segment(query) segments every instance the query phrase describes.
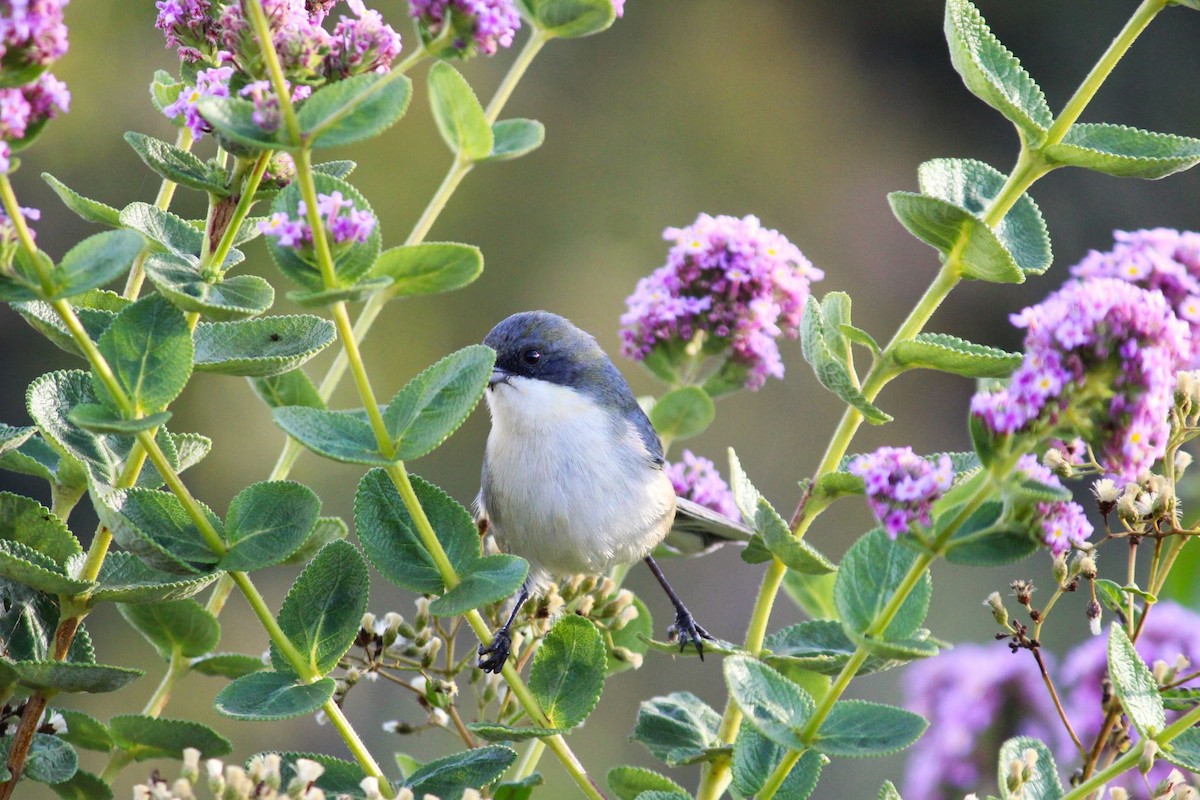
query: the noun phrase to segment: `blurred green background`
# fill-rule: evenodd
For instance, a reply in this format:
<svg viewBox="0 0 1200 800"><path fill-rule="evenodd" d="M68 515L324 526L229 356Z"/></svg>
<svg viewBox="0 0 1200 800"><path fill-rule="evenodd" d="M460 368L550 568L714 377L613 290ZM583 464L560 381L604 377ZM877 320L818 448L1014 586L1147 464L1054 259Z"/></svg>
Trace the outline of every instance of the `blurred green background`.
<svg viewBox="0 0 1200 800"><path fill-rule="evenodd" d="M689 224L698 213L756 215L794 241L828 277L815 290L851 292L858 325L886 340L937 269L935 252L909 237L888 212L887 191L915 189L917 164L940 156L977 157L1007 172L1017 151L1011 126L965 91L944 50L941 2L629 0L626 16L602 36L551 44L540 55L503 114L540 119L548 128L544 147L519 161L478 167L455 195L428 238L477 244L487 260L482 278L461 293L393 304L364 345L377 394L384 399L440 356L480 339L501 318L520 309L545 308L568 316L616 354L618 317L637 279L664 262L663 227ZM155 68L176 68L154 25L154 3L77 0L66 9L73 47L55 70L73 90L71 114L51 124L14 179L22 204L43 209L37 241L56 257L94 230L61 207L37 175L46 170L80 192L118 207L135 200L152 201L159 182L120 138L127 129L171 139L174 130L150 105L146 89ZM1200 170L1151 184L1060 170L1034 187L1054 242L1056 269L1022 287L963 284L930 327L1010 349L1020 347L1006 315L1050 292L1088 248L1107 249L1113 228L1200 227ZM814 380L795 342L786 342L787 380L720 401L716 425L688 447L722 465L732 445L755 482L786 513L798 500L797 480L810 473L842 408ZM1200 136L1200 13L1168 8L1119 67L1084 118ZM1136 5L1128 0L981 0L980 8L1001 40L1021 58L1058 109ZM239 488L266 477L283 441L266 411L241 379L197 375L176 405L172 428L212 436L215 451L186 477L195 494L221 513ZM451 161L430 120L421 66L411 111L401 123L373 141L328 155L358 160L354 181L380 214L386 247L401 243ZM654 764L642 747L627 742L640 699L685 688L720 708L725 700L718 662L649 655L642 670L615 676L596 714L571 740L596 778L616 763ZM908 443L919 451L964 450L968 381L917 372L890 386L878 402L897 419L885 428L864 428L853 450ZM740 640L762 574L729 551L665 568L704 625L723 639ZM980 600L1016 576L1048 581L1048 560L1041 556L1011 568L986 572L938 565L930 628L944 640L990 640L993 625ZM216 718L210 703L222 682L193 676L165 712L214 724L236 742L236 759L266 748L346 753L336 733L305 718L279 724L244 724ZM24 424L24 387L42 372L80 365L44 341L7 308L0 310L0 421ZM347 711L385 765L394 749L429 758L459 744L451 735L431 733L400 739L379 729L384 719L423 720L408 695L382 685L361 685L349 696ZM100 661L143 667L149 674L119 695L78 698L79 706L101 717L139 709L162 673L154 652L107 607L88 620ZM487 420L482 408L443 448L411 466L466 504L475 495ZM826 769L817 797L873 797L884 777L901 777L900 757L877 761L836 762ZM292 476L318 490L328 512L349 519L359 468L303 457ZM835 557L871 522L862 503L848 502L824 516L810 537ZM259 654L267 641L241 600L234 596L223 615L222 649ZM486 101L513 55L505 53L461 67ZM1048 645L1059 650L1084 633L1082 598L1049 629ZM856 681L854 694L897 702L902 670ZM628 583L648 600L661 636L670 619L666 600L640 568ZM411 614L411 598L377 579L369 608ZM282 568L262 574L263 591L276 609L294 573ZM573 796L554 758L544 758L545 798ZM174 777L175 765L160 763L129 767L116 786L120 798L155 765ZM661 391L645 371L618 357L638 394ZM404 4L384 0L377 7L412 42ZM247 269L278 279L260 243L248 246ZM0 473L0 487L48 498L43 485ZM190 217L203 212L199 196L181 189L173 209ZM72 516L72 528L86 540L95 522L83 506ZM772 627L800 620L794 605L781 597ZM334 403L359 405L348 388ZM311 364L310 374L322 375L328 356ZM695 772L674 775L694 787ZM295 312L281 299L275 313Z"/></svg>

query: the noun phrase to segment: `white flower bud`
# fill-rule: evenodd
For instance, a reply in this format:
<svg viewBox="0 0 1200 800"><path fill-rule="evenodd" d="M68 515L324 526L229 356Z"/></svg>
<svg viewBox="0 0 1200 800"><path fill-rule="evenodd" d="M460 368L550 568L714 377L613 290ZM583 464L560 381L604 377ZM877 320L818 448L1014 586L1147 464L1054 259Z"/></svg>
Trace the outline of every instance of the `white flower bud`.
<svg viewBox="0 0 1200 800"><path fill-rule="evenodd" d="M375 777L371 776L363 779L359 784L365 796L365 800L383 800L383 796L380 791L379 780Z"/></svg>
<svg viewBox="0 0 1200 800"><path fill-rule="evenodd" d="M1143 744L1142 751L1138 763L1138 769L1144 775L1148 773L1153 766L1159 751L1158 743L1152 739L1147 739Z"/></svg>
<svg viewBox="0 0 1200 800"><path fill-rule="evenodd" d="M298 758L295 763L295 768L296 776L306 784L310 784L317 780L325 771L324 766L318 762L313 760L302 758Z"/></svg>
<svg viewBox="0 0 1200 800"><path fill-rule="evenodd" d="M374 614L370 612L363 613L360 623L360 629L367 631L373 631L376 620L376 618Z"/></svg>
<svg viewBox="0 0 1200 800"><path fill-rule="evenodd" d="M172 784L171 793L173 797L179 800L195 800L195 795L191 782L187 779L180 777Z"/></svg>
<svg viewBox="0 0 1200 800"><path fill-rule="evenodd" d="M1181 450L1177 450L1174 459L1174 466L1177 477L1181 476L1191 464L1194 460L1192 455L1188 452Z"/></svg>
<svg viewBox="0 0 1200 800"><path fill-rule="evenodd" d="M576 609L576 613L585 616L590 615L595 605L595 596L590 594L582 597Z"/></svg>
<svg viewBox="0 0 1200 800"><path fill-rule="evenodd" d="M150 788L144 784L138 784L133 787L133 800L151 800Z"/></svg>
<svg viewBox="0 0 1200 800"><path fill-rule="evenodd" d="M434 708L430 710L429 718L431 723L440 727L446 727L449 723L449 715L442 709L438 708Z"/></svg>

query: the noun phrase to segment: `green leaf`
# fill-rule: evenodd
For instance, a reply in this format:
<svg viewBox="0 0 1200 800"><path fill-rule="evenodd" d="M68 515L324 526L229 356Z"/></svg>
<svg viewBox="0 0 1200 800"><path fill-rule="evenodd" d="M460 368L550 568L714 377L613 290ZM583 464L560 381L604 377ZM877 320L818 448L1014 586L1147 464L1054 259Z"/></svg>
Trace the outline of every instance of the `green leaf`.
<svg viewBox="0 0 1200 800"><path fill-rule="evenodd" d="M413 296L434 294L454 290L470 284L481 274L483 267L483 255L478 247L454 243L423 243L392 248L382 252L369 275L392 278L388 294L395 296Z"/></svg>
<svg viewBox="0 0 1200 800"><path fill-rule="evenodd" d="M0 457L11 451L16 451L38 431L34 426L15 427L0 422Z"/></svg>
<svg viewBox="0 0 1200 800"><path fill-rule="evenodd" d="M916 552L890 539L882 529L876 528L857 540L846 553L837 573L834 595L839 615L851 631L865 633L887 605L910 569L919 557ZM930 574L926 569L880 637L884 641L910 638L920 626L928 610L932 589Z"/></svg>
<svg viewBox="0 0 1200 800"><path fill-rule="evenodd" d="M315 308L328 306L340 302L358 302L369 298L387 288L392 284L390 278L365 278L350 286L331 289L311 290L293 290L286 293L289 301L306 308Z"/></svg>
<svg viewBox="0 0 1200 800"><path fill-rule="evenodd" d="M833 620L811 620L789 626L769 635L764 642L765 652L762 657L767 664L778 669L798 668L824 675L837 675L857 650L858 643L846 634L841 624ZM872 640L868 646L872 653L858 671L859 676L890 669L915 659L934 655L937 647L921 638L902 640L903 644L883 650L883 643ZM918 637L927 632L917 631Z"/></svg>
<svg viewBox="0 0 1200 800"><path fill-rule="evenodd" d="M230 741L207 726L191 721L158 718L142 715L122 715L111 718L109 726L113 741L135 761L143 761L155 758L182 759L184 748L191 747L200 750L202 758L214 758L229 754L233 750Z"/></svg>
<svg viewBox="0 0 1200 800"><path fill-rule="evenodd" d="M256 275L240 275L222 278L217 282L209 282L201 275L197 263L177 254L157 253L147 258L145 265L146 275L154 286L176 306L184 311L198 313L211 320L235 320L258 315L269 309L274 301L274 289L266 280Z"/></svg>
<svg viewBox="0 0 1200 800"><path fill-rule="evenodd" d="M906 748L916 741L928 726L928 722L920 716L901 708L858 700L841 700L836 703L820 727L813 747L820 752L833 756L852 757L883 756Z"/></svg>
<svg viewBox="0 0 1200 800"><path fill-rule="evenodd" d="M8 492L0 492L0 541L18 543L43 556L59 568L64 568L68 561L82 552L79 543L66 527L65 523L44 506L32 498Z"/></svg>
<svg viewBox="0 0 1200 800"><path fill-rule="evenodd" d="M195 330L195 370L261 378L281 374L298 367L333 342L336 337L333 322L310 315L292 316L278 316L233 322L199 323Z"/></svg>
<svg viewBox="0 0 1200 800"><path fill-rule="evenodd" d="M389 74L368 73L351 77L328 84L315 92L304 102L297 115L303 138L314 149L345 145L376 136L398 121L406 111L412 95L411 81L401 73Z"/></svg>
<svg viewBox="0 0 1200 800"><path fill-rule="evenodd" d="M127 272L142 249L142 238L134 232L121 230L99 233L85 239L68 251L51 275L54 291L47 299L56 300L68 298L100 287L114 280Z"/></svg>
<svg viewBox="0 0 1200 800"><path fill-rule="evenodd" d="M188 598L202 590L218 577L218 572L191 578L184 578L154 569L129 552L110 552L103 562L98 578L98 586L90 593L89 603L93 605L102 602L137 603L154 603Z"/></svg>
<svg viewBox="0 0 1200 800"><path fill-rule="evenodd" d="M1120 177L1159 179L1190 168L1200 162L1200 139L1152 132L1122 125L1077 123L1069 128L1059 144L1048 145L1042 150L1045 157L1058 164L1081 167Z"/></svg>
<svg viewBox="0 0 1200 800"><path fill-rule="evenodd" d="M294 676L268 671L261 671L236 678L220 691L213 702L218 713L231 718L253 721L266 721L287 719L314 713L332 697L336 689L336 683L332 678L324 677L312 683L297 683Z"/></svg>
<svg viewBox="0 0 1200 800"><path fill-rule="evenodd" d="M219 197L228 197L230 193L225 184L225 179L193 154L161 140L132 131L126 133L124 138L148 167L165 179L190 188L214 194Z"/></svg>
<svg viewBox="0 0 1200 800"><path fill-rule="evenodd" d="M169 660L176 649L185 657L195 657L210 652L220 639L220 626L215 616L193 599L183 599L156 603L118 604L118 609L127 622L152 644L163 658Z"/></svg>
<svg viewBox="0 0 1200 800"><path fill-rule="evenodd" d="M919 184L923 194L945 201L981 219L986 209L1007 183L1008 177L983 162L966 159L935 159L924 163L918 169ZM991 232L1026 276L1043 274L1052 262L1051 244L1044 219L1034 201L1026 194L1022 194ZM963 255L964 270L972 277L973 245L969 243ZM984 264L980 267L986 271L989 267Z"/></svg>
<svg viewBox="0 0 1200 800"><path fill-rule="evenodd" d="M785 522L765 498L760 497L754 519L756 528L762 536L765 547L789 568L805 574L819 575L833 572L838 568L804 540L794 537Z"/></svg>
<svg viewBox="0 0 1200 800"><path fill-rule="evenodd" d="M665 776L645 768L624 765L611 768L606 775L606 782L613 794L620 800L635 800L641 792L652 791L687 793L682 787Z"/></svg>
<svg viewBox="0 0 1200 800"><path fill-rule="evenodd" d="M442 359L416 376L392 398L384 415L384 422L395 446L397 459L410 460L426 455L442 443L464 422L481 398L490 378L495 359L495 352L483 345L470 345Z"/></svg>
<svg viewBox="0 0 1200 800"><path fill-rule="evenodd" d="M24 687L36 691L49 691L102 693L118 690L145 673L140 670L102 665L57 661L39 661L33 660L11 661L0 657L0 675L7 671L15 675L15 682Z"/></svg>
<svg viewBox="0 0 1200 800"><path fill-rule="evenodd" d="M642 743L657 758L670 766L678 766L704 759L709 748L722 745L717 735L722 717L697 696L689 692L675 692L663 697L656 697L641 703L631 738Z"/></svg>
<svg viewBox="0 0 1200 800"><path fill-rule="evenodd" d="M835 620L839 619L834 596L836 581L836 573L818 576L804 575L789 571L784 577L783 587L788 596L804 611L815 620Z"/></svg>
<svg viewBox="0 0 1200 800"><path fill-rule="evenodd" d="M1170 742L1170 747L1161 751L1161 757L1175 765L1192 772L1200 771L1200 729L1193 727L1182 732Z"/></svg>
<svg viewBox="0 0 1200 800"><path fill-rule="evenodd" d="M151 99L156 108L161 112L168 106L176 102L180 93L184 89L185 84L165 70L159 69L154 72L150 88ZM183 127L184 123L182 116L170 121L177 128Z"/></svg>
<svg viewBox="0 0 1200 800"><path fill-rule="evenodd" d="M536 120L515 118L496 122L492 125L493 145L490 153L479 161L500 161L518 158L525 155L541 146L544 140L545 132L544 125Z"/></svg>
<svg viewBox="0 0 1200 800"><path fill-rule="evenodd" d="M521 557L504 554L487 555L473 563L466 573L460 575L461 582L430 604L429 611L436 616L449 616L459 614L505 598L515 593L524 582L528 572L528 563Z"/></svg>
<svg viewBox="0 0 1200 800"><path fill-rule="evenodd" d="M1124 623L1128 623L1127 616L1129 612L1129 597L1126 591L1122 586L1111 580L1098 578L1094 581L1098 601L1115 614ZM1140 623L1141 609L1135 604L1134 609L1134 625Z"/></svg>
<svg viewBox="0 0 1200 800"><path fill-rule="evenodd" d="M684 386L669 391L655 402L649 413L649 417L656 431L665 438L676 440L690 438L700 434L710 426L715 418L715 405L711 397L701 388L694 386Z"/></svg>
<svg viewBox="0 0 1200 800"><path fill-rule="evenodd" d="M893 350L892 357L897 364L908 367L932 369L971 378L1006 378L1021 363L1023 356L940 333L920 333L914 338L898 343Z"/></svg>
<svg viewBox="0 0 1200 800"><path fill-rule="evenodd" d="M59 735L62 739L77 747L96 751L107 752L111 750L113 743L106 726L98 720L81 711L70 709L57 709L63 716L66 723L66 731Z"/></svg>
<svg viewBox="0 0 1200 800"><path fill-rule="evenodd" d="M1002 800L1055 800L1062 797L1064 793L1053 756L1045 744L1032 737L1022 736L1007 740L1002 746L999 754L998 779ZM1023 783L1018 791L1014 792L1009 789L1006 779L1009 765L1015 760L1024 762L1025 752L1032 749L1036 754L1031 777Z"/></svg>
<svg viewBox="0 0 1200 800"><path fill-rule="evenodd" d="M1113 623L1110 627L1110 634L1108 642L1108 671L1115 693L1136 729L1142 737L1151 738L1161 732L1166 725L1164 705L1152 674L1137 652L1121 624Z"/></svg>
<svg viewBox="0 0 1200 800"><path fill-rule="evenodd" d="M751 797L760 791L768 776L775 770L787 751L760 734L750 723L744 721L735 740L731 771L734 787L744 796ZM805 800L815 788L823 766L828 763L828 759L816 751L809 750L802 754L779 788L775 796L792 800Z"/></svg>
<svg viewBox="0 0 1200 800"><path fill-rule="evenodd" d="M993 231L981 219L949 202L925 195L907 192L891 192L888 197L893 213L908 231L946 256L958 247L961 241L967 242L958 253L963 274L974 279L1000 283L1022 283L1027 277Z"/></svg>
<svg viewBox="0 0 1200 800"><path fill-rule="evenodd" d="M1015 562L1030 555L1040 547L1040 542L1026 529L1004 517L1004 503L1000 501L987 501L962 522L947 543L946 557L949 562L981 566L1001 565ZM958 515L964 507L961 503L943 510L939 509L934 519L934 530L937 535L947 523L958 519Z"/></svg>
<svg viewBox="0 0 1200 800"><path fill-rule="evenodd" d="M62 800L112 800L113 796L111 787L97 775L83 770L77 770L70 780L54 784L50 787Z"/></svg>
<svg viewBox="0 0 1200 800"><path fill-rule="evenodd" d="M0 577L20 583L36 590L53 594L70 595L80 594L93 586L91 582L71 578L66 575L64 569L52 560L33 549L17 541L0 540Z"/></svg>
<svg viewBox="0 0 1200 800"><path fill-rule="evenodd" d="M951 61L970 91L1012 121L1028 142L1038 144L1053 121L1053 115L1041 90L1017 60L992 33L977 9L967 0L948 0L945 15L945 33L950 49Z"/></svg>
<svg viewBox="0 0 1200 800"><path fill-rule="evenodd" d="M580 725L594 709L600 698L606 674L606 648L594 624L586 618L575 615L568 615L560 618L546 636L535 653L529 679L529 688L553 725L569 729Z"/></svg>
<svg viewBox="0 0 1200 800"><path fill-rule="evenodd" d="M97 342L97 347L106 360L122 390L138 415L161 411L179 395L190 377L193 354L191 331L182 312L160 296L150 295L130 306L120 313ZM94 376L93 383L97 395L113 408L120 408L103 383Z"/></svg>
<svg viewBox="0 0 1200 800"><path fill-rule="evenodd" d="M354 798L362 797L361 782L365 775L361 767L356 763L332 757L324 754L290 752L280 753L283 762L281 766L281 782L283 786L288 786L295 776L295 763L300 757L320 763L326 769L313 785L324 791L327 796L336 796L347 795Z"/></svg>
<svg viewBox="0 0 1200 800"><path fill-rule="evenodd" d="M130 419L123 418L104 404L77 404L68 414L68 420L82 429L95 433L106 434L135 434L142 431L155 429L165 424L172 416L171 412L166 411Z"/></svg>
<svg viewBox="0 0 1200 800"><path fill-rule="evenodd" d="M470 85L454 68L444 61L439 61L431 67L428 77L431 105L435 121L442 137L453 152L472 161L484 159L493 151L493 134L483 109Z"/></svg>
<svg viewBox="0 0 1200 800"><path fill-rule="evenodd" d="M610 27L616 19L616 15L612 0L527 0L526 5L530 10L538 26L550 35L561 38L573 38L586 36L598 33Z"/></svg>
<svg viewBox="0 0 1200 800"><path fill-rule="evenodd" d="M279 626L306 661L307 668L321 676L332 670L354 642L367 606L369 579L365 562L357 549L349 542L338 540L325 546L299 576L287 594L278 615ZM287 674L294 672L291 665L273 645L271 651L272 664L277 671Z"/></svg>
<svg viewBox="0 0 1200 800"><path fill-rule="evenodd" d="M190 670L205 675L223 677L233 679L260 672L266 669L260 657L234 653L216 653L193 659L190 664Z"/></svg>
<svg viewBox="0 0 1200 800"><path fill-rule="evenodd" d="M182 256L199 256L203 248L204 234L181 217L144 202L132 202L120 211L120 222L122 226L140 233L156 245L155 250L163 250Z"/></svg>
<svg viewBox="0 0 1200 800"><path fill-rule="evenodd" d="M365 242L345 243L336 247L333 254L335 286L326 286L314 256L307 249L303 258L297 249L280 245L275 237L267 237L267 248L274 262L285 275L304 289L317 292L352 287L367 273L381 252L382 234L379 224L375 224ZM374 215L372 208L363 195L349 183L331 175L317 173L312 176L317 193L330 195L337 191L358 210ZM292 219L300 218L298 207L302 199L298 182L293 182L281 190L270 207L273 213L283 213Z"/></svg>
<svg viewBox="0 0 1200 800"><path fill-rule="evenodd" d="M373 465L389 465L394 462L379 452L376 439L369 425L353 414L300 406L285 406L273 409L272 415L278 427L315 453L335 461Z"/></svg>
<svg viewBox="0 0 1200 800"><path fill-rule="evenodd" d="M44 733L35 733L28 752L22 777L35 782L50 784L60 783L71 779L78 769L78 756L74 749L65 741L53 735ZM6 757L11 739L5 738L3 750Z"/></svg>
<svg viewBox="0 0 1200 800"><path fill-rule="evenodd" d="M225 538L230 547L218 564L219 568L229 571L250 571L281 563L304 543L317 520L322 502L312 490L298 483L287 481L270 481L252 484L232 499L226 519Z"/></svg>
<svg viewBox="0 0 1200 800"><path fill-rule="evenodd" d="M360 481L355 499L355 529L369 561L386 579L402 588L425 594L441 594L446 590L441 576L417 534L414 521L387 473L381 469L371 469ZM438 487L415 476L411 476L414 492L456 572L460 575L469 572L481 554L478 531L469 512Z"/></svg>
<svg viewBox="0 0 1200 800"><path fill-rule="evenodd" d="M839 327L843 322L848 322L849 298L841 293L830 293L825 306L818 303L814 297L809 297L802 323L802 348L805 359L813 368L818 381L829 390L860 412L867 421L873 424L884 424L893 418L875 406L859 391L857 378L853 375L852 366L849 362L849 347ZM846 319L828 319L828 313L845 304Z"/></svg>
<svg viewBox="0 0 1200 800"><path fill-rule="evenodd" d="M205 542L202 534L176 497L171 493L136 488L127 490L113 490L93 496L94 506L102 522L107 525L118 543L156 569L175 574L193 575L210 572L219 558ZM208 520L219 533L221 529L220 520L210 510L203 508Z"/></svg>
<svg viewBox="0 0 1200 800"><path fill-rule="evenodd" d="M86 221L113 227L120 227L119 216L120 212L115 208L83 196L68 187L48 172L42 172L41 177L58 196L65 206Z"/></svg>
<svg viewBox="0 0 1200 800"><path fill-rule="evenodd" d="M338 517L319 517L298 549L286 558L283 563L295 564L308 562L319 550L332 541L346 539L348 534L348 525Z"/></svg>
<svg viewBox="0 0 1200 800"><path fill-rule="evenodd" d="M891 781L885 781L881 788L876 800L902 800L900 794Z"/></svg>
<svg viewBox="0 0 1200 800"><path fill-rule="evenodd" d="M635 596L633 603L639 614L617 631L609 631L610 647L608 654L608 675L636 668L637 664L619 649L624 650L635 656L643 656L649 649L648 640L652 639L654 630L652 615L643 601Z"/></svg>
<svg viewBox="0 0 1200 800"><path fill-rule="evenodd" d="M316 387L303 370L295 369L282 374L250 379L251 386L262 401L270 408L278 408L284 406L301 406L319 409L324 409L325 405Z"/></svg>
<svg viewBox="0 0 1200 800"><path fill-rule="evenodd" d="M285 134L282 125L280 131L266 131L254 121L255 107L251 101L235 97L216 97L209 96L199 98L196 107L205 120L223 137L235 143L257 150L284 148L290 146L284 139Z"/></svg>
<svg viewBox="0 0 1200 800"><path fill-rule="evenodd" d="M803 750L806 746L797 734L815 710L814 701L805 691L772 668L750 657L744 656L731 656L724 661L725 680L731 696L751 724L766 737L782 747Z"/></svg>
<svg viewBox="0 0 1200 800"><path fill-rule="evenodd" d="M483 722L467 724L468 729L485 741L508 743L515 742L567 733L569 729L565 728L548 728L525 726L518 726Z"/></svg>
<svg viewBox="0 0 1200 800"><path fill-rule="evenodd" d="M482 787L499 777L516 759L516 752L504 746L489 745L435 760L418 769L404 781L404 786L412 790L415 796L432 794L444 800L459 800L465 789Z"/></svg>

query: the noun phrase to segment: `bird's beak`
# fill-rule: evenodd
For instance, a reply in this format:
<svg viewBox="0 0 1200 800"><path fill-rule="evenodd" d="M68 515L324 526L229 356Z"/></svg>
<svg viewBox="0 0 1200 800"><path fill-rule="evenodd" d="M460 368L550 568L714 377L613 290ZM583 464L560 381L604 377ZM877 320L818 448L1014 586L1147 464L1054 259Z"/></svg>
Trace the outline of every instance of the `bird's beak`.
<svg viewBox="0 0 1200 800"><path fill-rule="evenodd" d="M507 384L512 374L503 369L497 367L493 369L488 385L489 390L493 388L498 384Z"/></svg>

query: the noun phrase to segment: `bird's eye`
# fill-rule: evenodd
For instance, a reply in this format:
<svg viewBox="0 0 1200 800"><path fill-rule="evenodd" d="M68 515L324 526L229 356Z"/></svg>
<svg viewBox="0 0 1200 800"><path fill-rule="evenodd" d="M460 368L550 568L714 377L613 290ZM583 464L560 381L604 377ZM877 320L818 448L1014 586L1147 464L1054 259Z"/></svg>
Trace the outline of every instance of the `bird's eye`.
<svg viewBox="0 0 1200 800"><path fill-rule="evenodd" d="M522 359L524 363L530 366L534 366L538 364L542 357L542 353L536 349L531 348L526 350L522 353Z"/></svg>

